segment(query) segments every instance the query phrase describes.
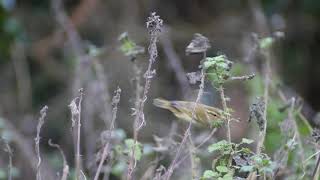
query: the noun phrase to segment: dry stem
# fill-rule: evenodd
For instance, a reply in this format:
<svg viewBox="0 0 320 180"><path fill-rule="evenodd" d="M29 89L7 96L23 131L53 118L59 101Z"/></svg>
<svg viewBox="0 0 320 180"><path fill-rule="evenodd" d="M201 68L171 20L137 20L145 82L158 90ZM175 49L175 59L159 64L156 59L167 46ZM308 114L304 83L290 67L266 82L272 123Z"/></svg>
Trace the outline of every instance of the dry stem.
<svg viewBox="0 0 320 180"><path fill-rule="evenodd" d="M81 135L81 106L83 95L83 90L81 89L79 90L80 96L79 94L78 110L79 112L77 118L78 116L77 121L77 139L76 156L76 175L77 179L80 179L81 164L80 153L80 145L81 139L80 141Z"/></svg>
<svg viewBox="0 0 320 180"><path fill-rule="evenodd" d="M136 165L135 152L136 147L138 140L138 134L140 130L145 124L144 114L143 112L145 103L147 99L148 92L150 88L151 84L151 80L154 75L155 75L155 71L151 69L154 62L155 62L158 55L157 46L156 42L157 44L159 34L161 31L162 23L163 23L162 19L154 13L151 13L151 15L148 19L147 23L147 27L149 31L150 35L150 44L148 48L149 55L149 62L148 67L144 75L145 80L145 84L143 89L142 98L142 99L137 100L137 107L135 107L135 111L134 113L135 117L134 122L134 145L132 149L132 152L130 156L129 164L127 172L127 180L133 179L132 178L132 174Z"/></svg>
<svg viewBox="0 0 320 180"><path fill-rule="evenodd" d="M109 137L107 137L107 141L105 145L104 146L102 156L100 160L99 165L96 172L94 179L94 180L98 180L100 172L101 172L102 167L105 160L108 155L108 153L110 142L110 136L114 128L114 124L116 119L118 107L118 104L120 100L121 88L120 90L119 86L115 92L116 93L114 97L113 98L112 102L113 106L112 113L112 119L109 130Z"/></svg>
<svg viewBox="0 0 320 180"><path fill-rule="evenodd" d="M37 180L41 180L41 172L40 167L41 163L40 148L40 134L41 128L44 123L44 118L46 117L46 113L48 108L49 107L45 106L40 110L40 116L37 127L37 132L35 140L34 138L35 144L35 148L36 154L38 158L37 168L36 173L36 178Z"/></svg>
<svg viewBox="0 0 320 180"><path fill-rule="evenodd" d="M83 96L83 89L79 89L79 96L72 100L69 106L71 111L72 128L74 128L75 125L77 125L77 128L75 133L73 134L76 135L75 140L76 141L75 148L75 169L76 179L79 179L81 174L80 173L81 169L80 146L81 139L80 141L81 133L81 107ZM75 102L78 100L78 103Z"/></svg>
<svg viewBox="0 0 320 180"><path fill-rule="evenodd" d="M63 173L61 177L61 180L67 180L67 179L69 172L69 166L68 166L66 158L64 153L60 146L57 144L52 143L52 141L53 140L49 139L48 144L52 147L54 147L58 149L63 159L63 169L62 173Z"/></svg>
<svg viewBox="0 0 320 180"><path fill-rule="evenodd" d="M9 142L5 141L5 145L6 149L5 150L8 154L9 159L8 164L8 180L12 180L12 169L13 165L12 164L12 160L13 152L9 144Z"/></svg>
<svg viewBox="0 0 320 180"><path fill-rule="evenodd" d="M231 121L229 113L229 109L228 109L226 100L224 90L222 85L220 85L219 88L220 95L223 108L224 112L228 113L227 114L226 119L227 117L226 121L227 119L227 139L230 144L231 140L231 137L230 122Z"/></svg>
<svg viewBox="0 0 320 180"><path fill-rule="evenodd" d="M174 170L177 166L177 161L181 153L183 145L185 144L190 134L191 129L192 125L192 121L190 121L188 126L185 132L182 140L179 146L176 154L167 171L165 175L165 179L168 180L170 179ZM204 89L205 73L204 69L202 67L201 72L201 82L199 86L199 90L196 101L193 107L192 112L192 118L195 119L195 112L196 106L200 101L201 98L203 94ZM204 59L206 58L206 54L204 51Z"/></svg>

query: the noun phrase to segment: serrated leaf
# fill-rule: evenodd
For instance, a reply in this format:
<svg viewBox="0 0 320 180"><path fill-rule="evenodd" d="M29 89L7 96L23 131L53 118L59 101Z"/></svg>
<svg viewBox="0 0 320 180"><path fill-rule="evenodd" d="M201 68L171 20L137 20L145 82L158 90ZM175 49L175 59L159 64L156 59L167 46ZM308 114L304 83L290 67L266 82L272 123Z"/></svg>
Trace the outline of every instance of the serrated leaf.
<svg viewBox="0 0 320 180"><path fill-rule="evenodd" d="M125 144L127 147L127 153L128 151L131 156L133 153L133 148L134 150L134 158L139 161L141 159L142 155L142 145L138 142L134 143L136 142L132 139L127 139L125 140Z"/></svg>
<svg viewBox="0 0 320 180"><path fill-rule="evenodd" d="M223 180L233 180L232 174L228 174L230 173L226 174L223 176Z"/></svg>
<svg viewBox="0 0 320 180"><path fill-rule="evenodd" d="M244 153L245 154L251 154L252 152L249 148L243 147L245 148L241 148L240 152Z"/></svg>
<svg viewBox="0 0 320 180"><path fill-rule="evenodd" d="M216 167L217 171L219 171L221 173L226 173L230 170L225 166L218 166Z"/></svg>
<svg viewBox="0 0 320 180"><path fill-rule="evenodd" d="M143 52L145 51L144 47L139 46L134 42L130 39L127 32L125 32L120 35L118 39L119 40L121 44L120 46L120 50L124 55L128 56L135 57L139 54L145 53Z"/></svg>
<svg viewBox="0 0 320 180"><path fill-rule="evenodd" d="M242 166L240 169L240 172L252 172L254 170L254 166L248 165L244 165L246 166Z"/></svg>
<svg viewBox="0 0 320 180"><path fill-rule="evenodd" d="M203 178L208 178L217 177L220 175L218 173L211 170L206 170L203 174Z"/></svg>
<svg viewBox="0 0 320 180"><path fill-rule="evenodd" d="M242 142L240 143L249 144L250 144L254 142L255 141L250 139L244 138L242 138Z"/></svg>
<svg viewBox="0 0 320 180"><path fill-rule="evenodd" d="M228 142L225 140L221 140L223 141L220 141L214 144L211 144L208 148L208 150L210 153L218 150L223 150L224 148L224 147L228 146Z"/></svg>

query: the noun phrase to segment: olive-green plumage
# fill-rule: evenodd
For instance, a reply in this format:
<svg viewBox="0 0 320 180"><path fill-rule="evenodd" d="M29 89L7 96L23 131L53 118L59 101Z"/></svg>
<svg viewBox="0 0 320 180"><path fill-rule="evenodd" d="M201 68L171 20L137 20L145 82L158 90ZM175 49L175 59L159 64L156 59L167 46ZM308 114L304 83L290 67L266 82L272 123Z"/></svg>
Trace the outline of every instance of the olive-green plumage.
<svg viewBox="0 0 320 180"><path fill-rule="evenodd" d="M182 120L190 122L191 121L193 123L201 126L210 127L214 124L219 121L225 121L226 117L225 113L221 110L213 107L198 103L186 101L170 101L159 98L155 99L154 98L153 104L158 107L162 108L167 109L172 112L175 116ZM194 108L195 112L194 117L192 117L193 115L192 114Z"/></svg>

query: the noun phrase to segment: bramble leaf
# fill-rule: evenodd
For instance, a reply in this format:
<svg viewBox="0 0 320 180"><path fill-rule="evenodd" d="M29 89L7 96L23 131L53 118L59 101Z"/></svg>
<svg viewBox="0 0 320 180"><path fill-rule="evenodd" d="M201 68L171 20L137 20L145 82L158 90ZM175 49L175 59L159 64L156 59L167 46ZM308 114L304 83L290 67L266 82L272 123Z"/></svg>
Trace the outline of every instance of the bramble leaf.
<svg viewBox="0 0 320 180"><path fill-rule="evenodd" d="M250 139L244 138L243 137L241 143L246 144L250 144L254 142L255 141Z"/></svg>

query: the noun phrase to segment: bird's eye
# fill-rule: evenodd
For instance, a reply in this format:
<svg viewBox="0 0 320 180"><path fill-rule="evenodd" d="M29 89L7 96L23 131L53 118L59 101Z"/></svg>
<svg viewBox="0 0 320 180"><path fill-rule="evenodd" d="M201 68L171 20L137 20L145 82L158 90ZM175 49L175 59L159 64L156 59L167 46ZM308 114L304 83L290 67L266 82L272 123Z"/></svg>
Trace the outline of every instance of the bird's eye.
<svg viewBox="0 0 320 180"><path fill-rule="evenodd" d="M214 116L215 117L217 117L217 114L213 112L209 111L208 113Z"/></svg>

